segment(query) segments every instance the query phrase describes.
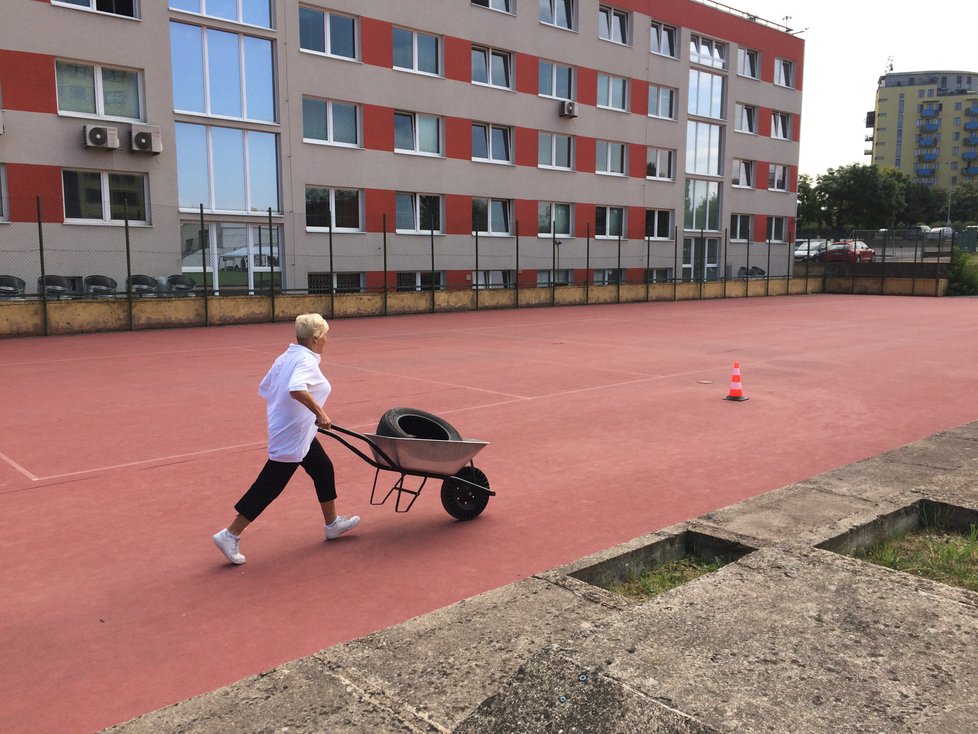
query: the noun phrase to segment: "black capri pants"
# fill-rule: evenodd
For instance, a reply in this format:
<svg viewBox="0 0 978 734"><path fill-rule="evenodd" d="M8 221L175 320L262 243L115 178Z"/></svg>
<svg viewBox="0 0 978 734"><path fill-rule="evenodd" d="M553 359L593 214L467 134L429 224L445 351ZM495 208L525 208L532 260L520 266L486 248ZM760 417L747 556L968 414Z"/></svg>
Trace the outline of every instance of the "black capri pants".
<svg viewBox="0 0 978 734"><path fill-rule="evenodd" d="M300 463L280 462L269 459L250 488L235 505L235 510L250 521L254 521L281 493L300 465L314 482L317 497L320 503L336 500L335 478L333 464L318 440L314 438L306 455Z"/></svg>

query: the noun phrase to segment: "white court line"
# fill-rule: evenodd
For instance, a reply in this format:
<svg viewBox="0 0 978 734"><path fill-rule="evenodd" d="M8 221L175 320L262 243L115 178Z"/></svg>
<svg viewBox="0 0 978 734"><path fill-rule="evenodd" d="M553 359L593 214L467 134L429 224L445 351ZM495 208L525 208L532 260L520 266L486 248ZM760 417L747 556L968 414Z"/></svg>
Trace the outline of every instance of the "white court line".
<svg viewBox="0 0 978 734"><path fill-rule="evenodd" d="M26 469L2 453L0 453L0 458L6 463L25 476L32 481L37 481L40 479Z"/></svg>

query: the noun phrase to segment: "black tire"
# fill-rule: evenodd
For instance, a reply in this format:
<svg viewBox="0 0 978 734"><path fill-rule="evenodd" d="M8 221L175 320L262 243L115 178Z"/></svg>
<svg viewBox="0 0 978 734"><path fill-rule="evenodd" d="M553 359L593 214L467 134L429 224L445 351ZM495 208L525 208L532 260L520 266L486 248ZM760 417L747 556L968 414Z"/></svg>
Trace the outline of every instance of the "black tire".
<svg viewBox="0 0 978 734"><path fill-rule="evenodd" d="M377 435L395 438L413 438L439 440L462 440L460 433L448 422L430 413L418 409L399 407L388 410L381 418L376 431Z"/></svg>
<svg viewBox="0 0 978 734"><path fill-rule="evenodd" d="M453 517L461 521L466 521L474 519L484 510L488 503L490 497L487 493L479 491L462 482L454 481L457 477L489 489L489 483L485 473L473 466L465 466L452 477L443 481L441 491L441 499L444 509Z"/></svg>

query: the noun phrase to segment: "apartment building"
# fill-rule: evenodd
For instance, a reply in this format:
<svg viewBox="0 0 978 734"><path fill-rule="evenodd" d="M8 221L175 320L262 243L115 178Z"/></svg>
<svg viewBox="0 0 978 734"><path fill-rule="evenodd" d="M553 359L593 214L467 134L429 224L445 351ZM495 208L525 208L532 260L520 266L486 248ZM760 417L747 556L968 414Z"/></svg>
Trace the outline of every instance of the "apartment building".
<svg viewBox="0 0 978 734"><path fill-rule="evenodd" d="M127 271L118 243L129 238L129 272L184 273L222 292L250 288L271 276L286 292L495 287L727 278L745 263L769 261L772 273L788 273L794 231L804 43L786 28L716 2L616 0L397 0L32 0L6 4L0 33L0 271L33 280L32 265L41 216L44 251L66 277L99 271L123 281Z"/></svg>
<svg viewBox="0 0 978 734"><path fill-rule="evenodd" d="M873 144L866 151L875 166L896 168L924 184L950 188L962 183L978 180L978 72L939 71L889 72L880 77L874 110L868 113L866 127L872 129L865 139Z"/></svg>

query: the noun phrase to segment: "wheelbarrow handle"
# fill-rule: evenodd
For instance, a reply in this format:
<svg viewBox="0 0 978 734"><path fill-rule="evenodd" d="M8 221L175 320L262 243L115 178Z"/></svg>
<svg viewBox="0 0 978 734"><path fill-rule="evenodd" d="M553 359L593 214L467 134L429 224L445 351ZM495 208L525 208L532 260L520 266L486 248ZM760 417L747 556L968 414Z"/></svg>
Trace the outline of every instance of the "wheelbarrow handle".
<svg viewBox="0 0 978 734"><path fill-rule="evenodd" d="M336 440L372 466L379 469L395 471L399 471L395 462L370 437L334 424L328 429L319 427L318 431ZM376 453L388 463L384 466L338 434L342 434L365 441Z"/></svg>

